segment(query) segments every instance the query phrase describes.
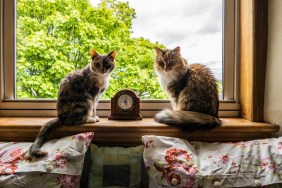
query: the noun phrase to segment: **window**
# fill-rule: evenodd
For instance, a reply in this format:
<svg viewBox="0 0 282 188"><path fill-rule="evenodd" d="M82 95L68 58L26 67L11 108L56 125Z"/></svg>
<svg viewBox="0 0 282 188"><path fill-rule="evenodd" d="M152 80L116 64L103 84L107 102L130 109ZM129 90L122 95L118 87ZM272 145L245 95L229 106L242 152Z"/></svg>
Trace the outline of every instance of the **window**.
<svg viewBox="0 0 282 188"><path fill-rule="evenodd" d="M52 37L49 38L51 46L45 46L42 42L42 34L39 30L30 38L18 33L29 32L29 27L39 27L33 22L38 22L38 20L28 19L20 16L28 11L28 7L22 7L21 0L16 5L16 1L6 0L2 0L1 9L2 17L1 24L2 28L1 37L2 48L1 75L1 87L2 101L0 105L1 114L5 115L24 116L56 116L54 95L56 88L60 81L57 77L62 77L68 72L74 69L83 67L86 64L78 64L82 62L85 63L90 61L82 56L76 59L76 55L82 51L76 50L82 46L86 47L83 51L88 54L89 47L87 45L94 42L104 46L110 44L102 42L107 41L106 37L114 38L117 35L127 39L131 49L122 53L136 53L135 48L141 43L145 43L146 48L141 55L146 56L149 49L153 49L153 46L162 44L162 41L158 41L151 42L142 37L137 40L129 40L130 31L132 22L126 20L120 24L119 20L104 19L96 20L105 23L105 28L110 29L114 29L119 28L114 35L111 33L94 33L102 37L105 41L79 41L75 38L67 50L63 49L59 52L69 52L61 59L62 54L51 50L61 48L66 40L72 40L65 37L62 33L61 38L57 34L55 38L59 39L59 42L54 42ZM222 54L223 68L219 68L223 71L222 77L218 74L217 78L222 79L222 92L220 108L220 116L239 116L239 106L236 102L236 68L235 60L236 54L235 41L235 18L236 12L235 1L231 0L227 0L222 2L223 12L223 45L219 44L219 48L223 47ZM82 25L64 24L56 23L57 28L54 27L54 21L60 16L59 22L77 21L78 16L74 16L79 12L72 10L67 11L72 11L73 17L65 17L58 12L51 13L47 13L51 15L46 22L50 35L54 34L59 27L67 27L65 31L72 31L73 36L77 30L84 31L83 35L88 35L94 29L89 25ZM169 108L170 104L168 100L164 100L162 95L159 97L163 100L147 99L149 88L142 93L141 109L143 117L149 117L162 108ZM48 69L48 63L43 67L29 62L27 58L33 58L36 54L40 61L52 60L57 55L60 61L49 62L50 64L58 63L55 74L52 75L54 85L49 84L49 80L45 79L36 75L40 69ZM98 116L109 116L110 100L101 100L98 106ZM150 75L145 80L151 81L156 80L152 67L150 71L145 73ZM120 16L129 16L136 17L130 8L128 11L124 11ZM120 59L119 75L121 79L124 76L122 70L122 59ZM153 84L158 94L162 92L157 82ZM128 87L136 91L135 84L133 80ZM40 10L33 9L30 13L40 15ZM112 3L112 6L116 6L120 10L126 9L118 4ZM31 89L28 94L24 91L36 86L39 90ZM64 61L68 62L72 61L77 63L63 65ZM132 72L140 73L141 69L137 70L133 67ZM117 39L116 42L117 47L123 42ZM35 51L31 51L28 45L33 45ZM24 66L29 66L27 70L20 72ZM19 83L30 83L29 87ZM101 7L101 11L107 11L105 7ZM144 58L150 59L152 55L148 52L149 56ZM26 55L27 52L31 53L32 57ZM23 6L33 6L27 3ZM45 51L49 52L44 55L41 54ZM187 57L189 62L189 54L183 57ZM85 18L94 21L94 18ZM69 32L65 36L70 37ZM87 6L86 3L80 6ZM34 1L29 1L29 3L34 3ZM48 6L53 6L50 2ZM43 12L48 10L44 8ZM129 30L123 30L127 27ZM133 59L130 61L139 61ZM138 78L136 82L141 81ZM117 90L123 88L114 88ZM80 2L88 2L82 0ZM66 57L70 59L62 59ZM192 62L198 61L194 59ZM133 73L133 77L137 77ZM146 86L146 83L141 84ZM47 3L50 1L43 1ZM69 6L62 6L66 8ZM31 73L28 71L35 71ZM104 30L98 30L99 32Z"/></svg>

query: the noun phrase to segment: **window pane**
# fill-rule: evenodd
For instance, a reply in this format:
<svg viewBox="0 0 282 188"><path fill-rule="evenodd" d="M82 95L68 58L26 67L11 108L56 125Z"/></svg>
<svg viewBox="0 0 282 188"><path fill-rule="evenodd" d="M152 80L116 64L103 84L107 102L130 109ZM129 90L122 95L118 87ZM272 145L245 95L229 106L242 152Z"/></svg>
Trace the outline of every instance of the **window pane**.
<svg viewBox="0 0 282 188"><path fill-rule="evenodd" d="M116 68L110 80L110 87L102 98L109 99L119 90L125 88L131 88L143 99L166 99L167 97L160 87L153 68L154 54L154 47L171 48L180 46L182 50L182 56L186 58L189 63L202 63L210 67L219 82L221 88L222 72L222 0L179 0L175 1L147 0L138 1L134 0L127 1L104 0L100 1L76 0L18 0L17 4L16 43L17 57L16 74L16 97L20 99L43 98L56 98L59 84L62 78L70 72L83 67L90 62L89 49L93 48L100 53L107 53L114 49L117 49Z"/></svg>

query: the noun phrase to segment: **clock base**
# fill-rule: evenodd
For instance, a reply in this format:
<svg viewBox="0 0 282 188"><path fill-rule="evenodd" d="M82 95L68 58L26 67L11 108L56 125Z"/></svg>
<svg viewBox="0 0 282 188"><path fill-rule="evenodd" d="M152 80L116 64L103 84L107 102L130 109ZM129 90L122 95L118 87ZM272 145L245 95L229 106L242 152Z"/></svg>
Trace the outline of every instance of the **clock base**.
<svg viewBox="0 0 282 188"><path fill-rule="evenodd" d="M142 120L142 115L140 114L136 115L112 115L108 116L108 120Z"/></svg>

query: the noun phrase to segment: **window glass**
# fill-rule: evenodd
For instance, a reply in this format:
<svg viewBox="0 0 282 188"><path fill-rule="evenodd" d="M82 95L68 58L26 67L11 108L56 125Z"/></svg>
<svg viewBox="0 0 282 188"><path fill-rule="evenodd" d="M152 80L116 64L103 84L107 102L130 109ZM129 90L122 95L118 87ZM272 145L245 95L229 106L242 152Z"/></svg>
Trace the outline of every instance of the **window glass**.
<svg viewBox="0 0 282 188"><path fill-rule="evenodd" d="M89 50L93 48L100 53L107 53L115 49L117 52L116 67L110 81L110 87L102 98L109 99L120 89L129 88L133 90L143 99L168 99L165 93L160 87L153 68L154 54L154 47L168 48L181 47L182 56L186 58L189 63L202 63L209 66L218 80L220 91L222 80L222 0L176 0L144 0L140 1L134 0L125 1L109 0L32 0L18 0L16 8L17 12L16 17L16 99L56 98L59 84L62 78L70 72L76 69L82 68L90 61Z"/></svg>

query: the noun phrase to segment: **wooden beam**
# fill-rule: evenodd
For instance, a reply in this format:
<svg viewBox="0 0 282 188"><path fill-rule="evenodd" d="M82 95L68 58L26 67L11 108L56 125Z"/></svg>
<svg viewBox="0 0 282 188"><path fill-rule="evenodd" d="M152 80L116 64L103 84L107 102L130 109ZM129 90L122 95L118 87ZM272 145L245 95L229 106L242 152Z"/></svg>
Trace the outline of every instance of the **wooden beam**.
<svg viewBox="0 0 282 188"><path fill-rule="evenodd" d="M239 23L240 27L239 31L240 55L239 59L240 61L240 94L241 112L241 116L246 119L251 121L262 122L264 121L263 112L264 99L265 81L265 77L267 57L267 46L268 20L268 0L240 0Z"/></svg>

